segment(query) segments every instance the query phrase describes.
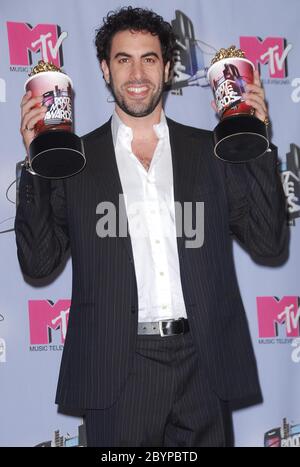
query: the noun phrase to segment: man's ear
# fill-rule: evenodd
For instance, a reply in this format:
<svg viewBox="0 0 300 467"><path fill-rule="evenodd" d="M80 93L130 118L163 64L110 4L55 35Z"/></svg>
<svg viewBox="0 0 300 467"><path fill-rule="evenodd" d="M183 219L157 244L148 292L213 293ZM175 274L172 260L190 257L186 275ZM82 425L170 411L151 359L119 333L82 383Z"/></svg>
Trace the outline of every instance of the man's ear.
<svg viewBox="0 0 300 467"><path fill-rule="evenodd" d="M165 83L167 83L169 79L170 65L170 61L168 61L165 66L164 71L164 79Z"/></svg>
<svg viewBox="0 0 300 467"><path fill-rule="evenodd" d="M108 65L105 59L103 59L100 64L102 72L103 72L103 76L107 84L111 83L110 82L110 74Z"/></svg>

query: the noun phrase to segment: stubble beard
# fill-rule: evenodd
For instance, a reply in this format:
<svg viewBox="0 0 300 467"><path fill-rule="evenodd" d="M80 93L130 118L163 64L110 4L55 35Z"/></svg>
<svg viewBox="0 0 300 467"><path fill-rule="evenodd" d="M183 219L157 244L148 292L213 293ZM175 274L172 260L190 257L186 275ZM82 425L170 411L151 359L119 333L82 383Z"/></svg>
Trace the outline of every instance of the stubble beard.
<svg viewBox="0 0 300 467"><path fill-rule="evenodd" d="M133 117L144 117L150 115L161 101L164 89L164 82L163 77L159 86L156 91L148 102L128 102L125 97L121 92L116 90L111 74L110 75L110 79L109 86L115 101L118 106L127 114ZM127 83L122 87L147 85L148 83L152 88L152 83L148 80L139 81L131 81Z"/></svg>

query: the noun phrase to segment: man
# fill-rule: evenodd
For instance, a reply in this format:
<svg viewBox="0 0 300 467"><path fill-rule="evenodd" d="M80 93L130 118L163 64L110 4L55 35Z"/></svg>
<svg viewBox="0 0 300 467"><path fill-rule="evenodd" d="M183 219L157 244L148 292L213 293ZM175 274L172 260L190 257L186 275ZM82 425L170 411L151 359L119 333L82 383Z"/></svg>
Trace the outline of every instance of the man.
<svg viewBox="0 0 300 467"><path fill-rule="evenodd" d="M71 249L73 269L72 303L59 380L56 401L60 406L85 409L88 445L95 446L223 446L232 444L229 401L260 395L255 360L234 270L231 241L232 233L254 257L276 257L283 251L286 237L284 199L277 171L275 149L252 162L236 166L224 163L214 156L211 132L181 125L165 117L162 107L163 84L168 80L173 49L175 41L170 25L152 11L128 7L108 15L104 24L97 32L96 47L104 78L115 98L115 110L111 120L83 138L87 160L86 168L79 174L64 181L46 181L23 171L20 187L20 199L15 226L19 260L24 273L32 277L46 277L60 264L67 249ZM34 136L34 124L44 116L45 109L33 107L42 100L27 94L23 97L21 131L27 149ZM103 216L111 205L115 207L118 221L125 207L130 234L103 235ZM266 121L267 109L257 72L254 84L248 86L246 97L259 119ZM185 229L176 237L185 220L184 203L189 203L192 225L204 230L204 238L194 248ZM204 203L205 215L199 227L197 204ZM175 205L183 207L181 220Z"/></svg>

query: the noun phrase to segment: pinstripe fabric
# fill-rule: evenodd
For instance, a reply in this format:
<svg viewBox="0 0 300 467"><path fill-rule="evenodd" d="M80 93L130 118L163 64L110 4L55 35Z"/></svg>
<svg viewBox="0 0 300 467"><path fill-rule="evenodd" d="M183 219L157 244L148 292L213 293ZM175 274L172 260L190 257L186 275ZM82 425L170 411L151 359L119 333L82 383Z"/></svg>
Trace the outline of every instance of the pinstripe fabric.
<svg viewBox="0 0 300 467"><path fill-rule="evenodd" d="M201 365L199 358L189 333L185 334L163 338L159 336L138 336L134 361L127 384L116 403L108 409L87 411L85 419L86 424L88 445L106 447L137 446L200 447L221 447L232 445L232 430L230 413L226 403L221 401L211 389Z"/></svg>
<svg viewBox="0 0 300 467"><path fill-rule="evenodd" d="M67 249L71 249L73 273L72 302L57 391L56 401L63 406L90 409L111 407L124 389L135 361L135 348L138 318L137 313L138 306L135 273L130 238L100 238L96 235L97 205L102 201L110 201L118 208L119 195L122 191L115 158L110 122L84 137L87 165L81 173L64 181L48 182L23 171L20 184L20 202L16 215L15 228L19 262L24 273L32 277L46 277L61 263ZM237 165L225 164L214 156L212 138L210 132L181 125L168 119L174 176L174 200L180 202L205 202L204 245L197 249L185 248L186 237L178 238L178 247L182 288L192 336L205 373L214 391L225 401L260 394L256 366L248 328L235 274L232 251L232 235L236 236L248 251L256 257L280 255L286 243L285 212L284 197L276 167L276 149L253 162Z"/></svg>

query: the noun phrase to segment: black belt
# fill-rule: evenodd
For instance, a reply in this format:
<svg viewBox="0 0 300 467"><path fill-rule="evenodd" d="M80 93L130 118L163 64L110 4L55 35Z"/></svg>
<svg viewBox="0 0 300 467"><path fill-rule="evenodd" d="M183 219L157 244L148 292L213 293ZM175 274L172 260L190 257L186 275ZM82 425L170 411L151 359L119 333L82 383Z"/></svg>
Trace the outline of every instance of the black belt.
<svg viewBox="0 0 300 467"><path fill-rule="evenodd" d="M187 318L180 318L178 319L171 319L153 322L138 322L138 335L161 335L162 337L175 335L180 334L184 334L189 331L189 326Z"/></svg>

